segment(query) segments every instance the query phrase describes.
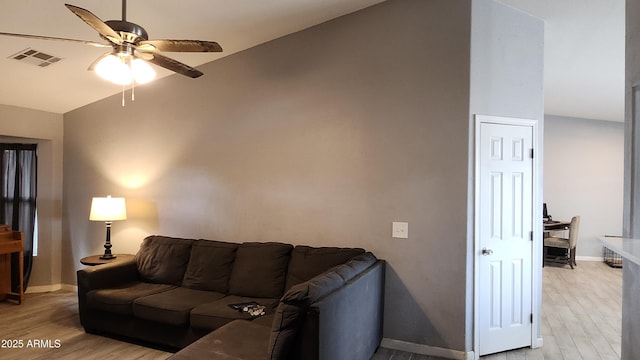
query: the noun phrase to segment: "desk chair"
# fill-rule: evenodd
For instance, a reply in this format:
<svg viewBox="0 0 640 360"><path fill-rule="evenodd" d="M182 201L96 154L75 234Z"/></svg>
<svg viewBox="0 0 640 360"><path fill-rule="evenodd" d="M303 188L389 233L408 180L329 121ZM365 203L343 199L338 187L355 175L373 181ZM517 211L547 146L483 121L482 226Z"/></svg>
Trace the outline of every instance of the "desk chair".
<svg viewBox="0 0 640 360"><path fill-rule="evenodd" d="M568 238L556 237L544 237L544 256L545 262L548 258L548 248L561 248L564 254L561 256L555 256L550 259L568 264L570 265L571 269L574 269L574 265L577 266L575 259L576 246L580 221L580 216L574 216L569 226L569 233Z"/></svg>

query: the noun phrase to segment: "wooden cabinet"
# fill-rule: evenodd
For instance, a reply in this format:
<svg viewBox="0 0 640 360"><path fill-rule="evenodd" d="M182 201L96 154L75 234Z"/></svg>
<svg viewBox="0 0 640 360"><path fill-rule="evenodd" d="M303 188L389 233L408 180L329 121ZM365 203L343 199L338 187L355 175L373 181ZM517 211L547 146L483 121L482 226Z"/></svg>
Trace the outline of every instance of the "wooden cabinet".
<svg viewBox="0 0 640 360"><path fill-rule="evenodd" d="M23 253L24 249L23 244L23 233L19 231L12 231L9 225L0 225L0 302L9 299L21 303L24 299L23 273L24 261ZM12 292L12 260L18 262L19 274L19 287L18 292Z"/></svg>

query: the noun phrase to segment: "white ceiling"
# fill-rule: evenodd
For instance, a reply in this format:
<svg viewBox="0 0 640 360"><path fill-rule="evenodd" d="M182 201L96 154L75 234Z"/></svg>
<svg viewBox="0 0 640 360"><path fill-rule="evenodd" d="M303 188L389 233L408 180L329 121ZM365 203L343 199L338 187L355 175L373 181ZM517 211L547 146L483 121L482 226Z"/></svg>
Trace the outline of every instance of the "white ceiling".
<svg viewBox="0 0 640 360"><path fill-rule="evenodd" d="M546 114L619 121L623 121L624 79L624 0L498 0L503 3L517 8L545 20L545 110ZM128 0L127 5L127 20L143 26L151 39L192 39L218 41L224 49L223 54L203 53L193 54L171 53L165 54L193 67L380 2L383 0L194 0L190 1L146 0ZM59 113L64 113L120 92L122 88L105 82L86 69L105 49L65 42L38 40L0 36L0 103ZM101 41L96 32L69 11L61 0L0 0L0 32L8 32ZM121 0L68 0L75 5L89 10L103 20L121 19ZM61 62L43 69L7 58L27 47L64 58ZM156 67L159 76L167 76L173 73Z"/></svg>
<svg viewBox="0 0 640 360"><path fill-rule="evenodd" d="M127 5L127 21L141 25L148 32L150 39L191 39L216 41L224 48L224 53L163 53L168 56L194 67L273 39L283 36L380 2L383 0L272 0L266 1L244 0L193 0L189 1L163 0L128 0ZM86 69L98 57L109 50L75 43L19 38L0 36L0 103L59 113L64 113L120 92L122 87L105 82ZM104 42L97 33L63 5L67 2L88 10L103 20L121 20L121 0L0 0L0 32L30 34ZM27 48L31 48L65 59L44 69L7 58ZM174 73L154 66L160 78Z"/></svg>

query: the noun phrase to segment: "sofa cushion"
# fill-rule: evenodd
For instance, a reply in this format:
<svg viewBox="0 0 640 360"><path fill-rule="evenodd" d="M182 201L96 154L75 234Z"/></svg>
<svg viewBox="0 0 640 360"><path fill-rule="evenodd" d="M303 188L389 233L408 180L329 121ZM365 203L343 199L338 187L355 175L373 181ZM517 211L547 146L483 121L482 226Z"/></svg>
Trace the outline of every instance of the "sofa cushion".
<svg viewBox="0 0 640 360"><path fill-rule="evenodd" d="M184 276L191 251L192 239L184 239L153 235L144 239L138 252L135 257L137 266L141 279L150 282L168 284L179 286Z"/></svg>
<svg viewBox="0 0 640 360"><path fill-rule="evenodd" d="M237 320L229 323L201 338L187 347L181 350L169 358L169 360L182 360L205 359L228 360L238 360L242 359L251 360L268 360L266 345L269 339L269 327L251 321Z"/></svg>
<svg viewBox="0 0 640 360"><path fill-rule="evenodd" d="M229 293L234 295L261 298L278 298L282 295L284 287L287 268L289 262L292 245L279 243L243 243L238 248L230 278L229 285Z"/></svg>
<svg viewBox="0 0 640 360"><path fill-rule="evenodd" d="M202 290L206 290L227 293L229 280L237 248L239 244L225 242L205 240L199 240L194 242L191 248L191 253L188 265L182 282L182 286L188 288Z"/></svg>
<svg viewBox="0 0 640 360"><path fill-rule="evenodd" d="M351 248L321 247L317 248L306 246L296 246L292 251L287 273L285 289L289 289L294 285L304 282L320 274L334 266L345 263L348 260L364 252L362 248Z"/></svg>
<svg viewBox="0 0 640 360"><path fill-rule="evenodd" d="M321 274L305 282L293 286L282 297L275 312L269 345L270 360L284 360L288 359L289 350L295 341L309 305L321 299L334 291L351 279L374 264L377 260L373 254L367 252L357 256L343 264L336 266Z"/></svg>
<svg viewBox="0 0 640 360"><path fill-rule="evenodd" d="M201 304L219 300L226 295L218 292L197 290L179 287L174 289L152 295L141 297L135 300L132 307L134 316L145 319L173 325L183 325L189 323L189 313L195 307Z"/></svg>
<svg viewBox="0 0 640 360"><path fill-rule="evenodd" d="M252 322L260 324L268 327L271 328L274 319L275 313L273 312L271 313L267 313L252 320ZM275 311L275 307L279 304L276 304L278 303L274 304L274 310L271 311Z"/></svg>
<svg viewBox="0 0 640 360"><path fill-rule="evenodd" d="M163 284L157 284L142 282L133 282L114 288L98 289L89 291L86 296L87 302L87 307L103 311L124 314L132 314L132 305L135 299L142 297L167 291L175 288L175 286Z"/></svg>
<svg viewBox="0 0 640 360"><path fill-rule="evenodd" d="M233 320L240 319L244 319L249 320L253 319L248 313L238 311L233 309L228 305L233 304L249 302L253 301L261 305L265 306L265 315L256 318L256 320L267 316L273 313L278 303L278 299L270 298L258 298L242 297L233 295L229 295L219 300L197 306L191 311L190 318L190 322L192 327L203 329L215 329Z"/></svg>

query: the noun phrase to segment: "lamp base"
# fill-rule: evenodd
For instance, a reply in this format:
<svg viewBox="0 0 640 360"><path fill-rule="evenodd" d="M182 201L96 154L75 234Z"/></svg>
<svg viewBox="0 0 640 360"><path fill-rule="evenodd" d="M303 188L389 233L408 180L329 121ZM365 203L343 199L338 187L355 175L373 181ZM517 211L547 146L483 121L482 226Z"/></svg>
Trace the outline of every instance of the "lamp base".
<svg viewBox="0 0 640 360"><path fill-rule="evenodd" d="M112 255L111 248L112 246L110 240L111 224L113 223L110 221L106 221L106 239L104 247L105 249L104 254L99 258L102 260L110 260L116 258L116 256Z"/></svg>

